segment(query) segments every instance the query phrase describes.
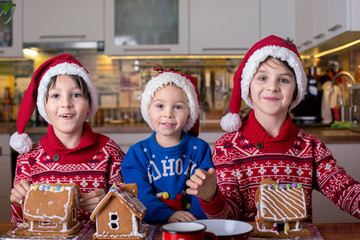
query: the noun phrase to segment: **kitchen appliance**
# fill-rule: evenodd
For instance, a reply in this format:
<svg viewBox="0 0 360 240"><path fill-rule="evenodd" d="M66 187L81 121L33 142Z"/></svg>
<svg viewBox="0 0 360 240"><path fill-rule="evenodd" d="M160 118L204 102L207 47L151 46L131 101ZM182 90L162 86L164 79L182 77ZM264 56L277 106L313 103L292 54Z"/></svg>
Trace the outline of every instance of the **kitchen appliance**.
<svg viewBox="0 0 360 240"><path fill-rule="evenodd" d="M358 84L351 86L349 88L350 113L350 130L353 131L360 132L360 85Z"/></svg>

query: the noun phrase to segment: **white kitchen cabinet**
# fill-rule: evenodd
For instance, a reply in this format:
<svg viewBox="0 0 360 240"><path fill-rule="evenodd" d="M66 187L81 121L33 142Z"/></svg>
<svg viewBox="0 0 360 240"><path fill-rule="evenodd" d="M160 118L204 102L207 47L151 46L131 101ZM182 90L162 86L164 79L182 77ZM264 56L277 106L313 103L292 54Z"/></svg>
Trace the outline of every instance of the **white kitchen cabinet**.
<svg viewBox="0 0 360 240"><path fill-rule="evenodd" d="M245 54L253 44L259 40L260 34L260 23L259 0L227 0L226 2L217 0L198 0L194 1L190 1L190 54Z"/></svg>
<svg viewBox="0 0 360 240"><path fill-rule="evenodd" d="M6 24L2 23L6 21L11 13L9 11L7 15L1 16L0 31L0 57L23 57L22 48L22 14L23 0L17 0L13 1L16 5L14 14L11 20ZM1 0L0 3L5 3L8 1Z"/></svg>
<svg viewBox="0 0 360 240"><path fill-rule="evenodd" d="M26 0L24 3L23 17L24 29L23 34L25 43L61 42L82 41L104 41L104 0L60 0Z"/></svg>
<svg viewBox="0 0 360 240"><path fill-rule="evenodd" d="M175 0L163 1L157 4L153 1L141 0L105 0L105 54L112 55L152 55L156 54L160 55L179 54L188 54L189 50L188 45L188 36L189 26L188 22L189 0Z"/></svg>
<svg viewBox="0 0 360 240"><path fill-rule="evenodd" d="M288 38L295 40L295 34L296 30L295 26L296 14L296 7L295 0L270 0L272 1L264 0L260 0L260 32L261 34L260 38L262 39L270 35L276 35L285 39Z"/></svg>
<svg viewBox="0 0 360 240"><path fill-rule="evenodd" d="M356 0L313 0L313 13L314 27L313 40L315 40L315 44L318 44L342 34L348 31L360 31L360 17L358 13L360 6L360 1Z"/></svg>
<svg viewBox="0 0 360 240"><path fill-rule="evenodd" d="M332 202L319 192L314 190L312 195L313 215L313 222L318 223L350 222L359 222L359 219L351 216L347 213L341 210ZM360 181L360 162L357 157L360 156L360 143L345 143L343 144L326 144L332 153L338 164L345 169L348 174L352 176L355 180Z"/></svg>
<svg viewBox="0 0 360 240"><path fill-rule="evenodd" d="M10 194L12 187L12 179L11 156L11 151L9 143L10 134L0 134L0 142L1 146L0 163L1 164L0 173L1 178L0 185L0 206L2 206L2 210L0 216L0 222L10 222L11 217L11 213Z"/></svg>
<svg viewBox="0 0 360 240"><path fill-rule="evenodd" d="M299 51L303 51L313 47L315 42L313 38L313 31L314 33L313 27L314 23L313 16L313 0L303 0L299 1L296 1L296 22L295 26L296 30L296 34L295 43Z"/></svg>

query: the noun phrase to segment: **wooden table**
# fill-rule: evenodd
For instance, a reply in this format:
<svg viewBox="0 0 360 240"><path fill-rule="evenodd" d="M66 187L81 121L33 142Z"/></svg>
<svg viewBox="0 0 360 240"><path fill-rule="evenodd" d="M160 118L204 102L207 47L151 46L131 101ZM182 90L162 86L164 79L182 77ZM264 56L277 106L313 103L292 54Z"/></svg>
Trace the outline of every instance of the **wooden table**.
<svg viewBox="0 0 360 240"><path fill-rule="evenodd" d="M356 222L358 223L316 223L315 225L319 230L322 236L325 240L360 240L360 222ZM9 231L13 226L11 223L0 223L0 236L5 233ZM157 232L155 237L154 235L154 239L159 240L161 240L161 233Z"/></svg>

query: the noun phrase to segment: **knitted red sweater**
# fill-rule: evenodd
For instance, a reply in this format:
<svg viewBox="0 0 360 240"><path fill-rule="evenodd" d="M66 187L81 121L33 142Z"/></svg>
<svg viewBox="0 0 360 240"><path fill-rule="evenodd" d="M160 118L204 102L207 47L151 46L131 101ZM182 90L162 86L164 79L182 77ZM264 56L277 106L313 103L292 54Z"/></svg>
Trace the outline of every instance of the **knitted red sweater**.
<svg viewBox="0 0 360 240"><path fill-rule="evenodd" d="M343 210L360 219L360 184L347 175L343 168L338 166L331 153L324 143L294 126L289 115L278 136L273 139L257 121L252 111L248 120L244 122L239 132L229 133L220 138L215 144L213 154L213 161L217 172L218 184L218 192L213 202L209 203L201 201L201 205L209 218L225 218L254 221L256 213L255 202L255 192L259 185L262 178L278 180L282 183L302 183L308 196L307 203L311 221L312 210L311 205L311 193L314 188L321 192Z"/></svg>
<svg viewBox="0 0 360 240"><path fill-rule="evenodd" d="M32 183L38 182L57 183L59 182L64 183L76 183L80 188L83 194L88 193L97 189L104 189L106 193L113 183L123 182L120 169L124 154L116 143L107 137L103 135L93 132L87 121L84 125L84 132L81 140L78 146L73 149L66 149L54 133L52 125L49 126L47 135L43 136L39 142L33 145L32 150L25 154L20 155L17 160L16 172L15 173L14 185L22 179L26 179ZM22 222L22 214L21 209L13 205L12 218L12 222L17 223ZM89 219L90 213L87 214L80 210L79 215L79 219Z"/></svg>

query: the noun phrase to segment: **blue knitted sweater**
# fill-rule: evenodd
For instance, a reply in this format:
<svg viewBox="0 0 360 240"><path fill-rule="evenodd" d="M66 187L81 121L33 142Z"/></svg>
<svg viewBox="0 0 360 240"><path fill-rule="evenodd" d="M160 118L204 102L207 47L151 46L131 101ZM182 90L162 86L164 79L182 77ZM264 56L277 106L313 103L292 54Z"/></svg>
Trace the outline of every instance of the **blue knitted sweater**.
<svg viewBox="0 0 360 240"><path fill-rule="evenodd" d="M150 137L131 146L123 161L121 169L125 183L136 183L138 187L138 198L145 206L147 210L144 221L148 223L166 223L168 219L174 212L167 204L159 199L156 195L163 193L167 193L170 199L175 199L177 195L185 192L186 186L186 182L194 172L197 167L206 170L213 166L211 158L211 151L209 145L202 139L190 136L186 133L183 133L181 142L177 145L172 147L166 148L162 147L155 141L155 131ZM191 196L185 194L183 199L190 203L190 211L197 219L206 218L197 197Z"/></svg>

